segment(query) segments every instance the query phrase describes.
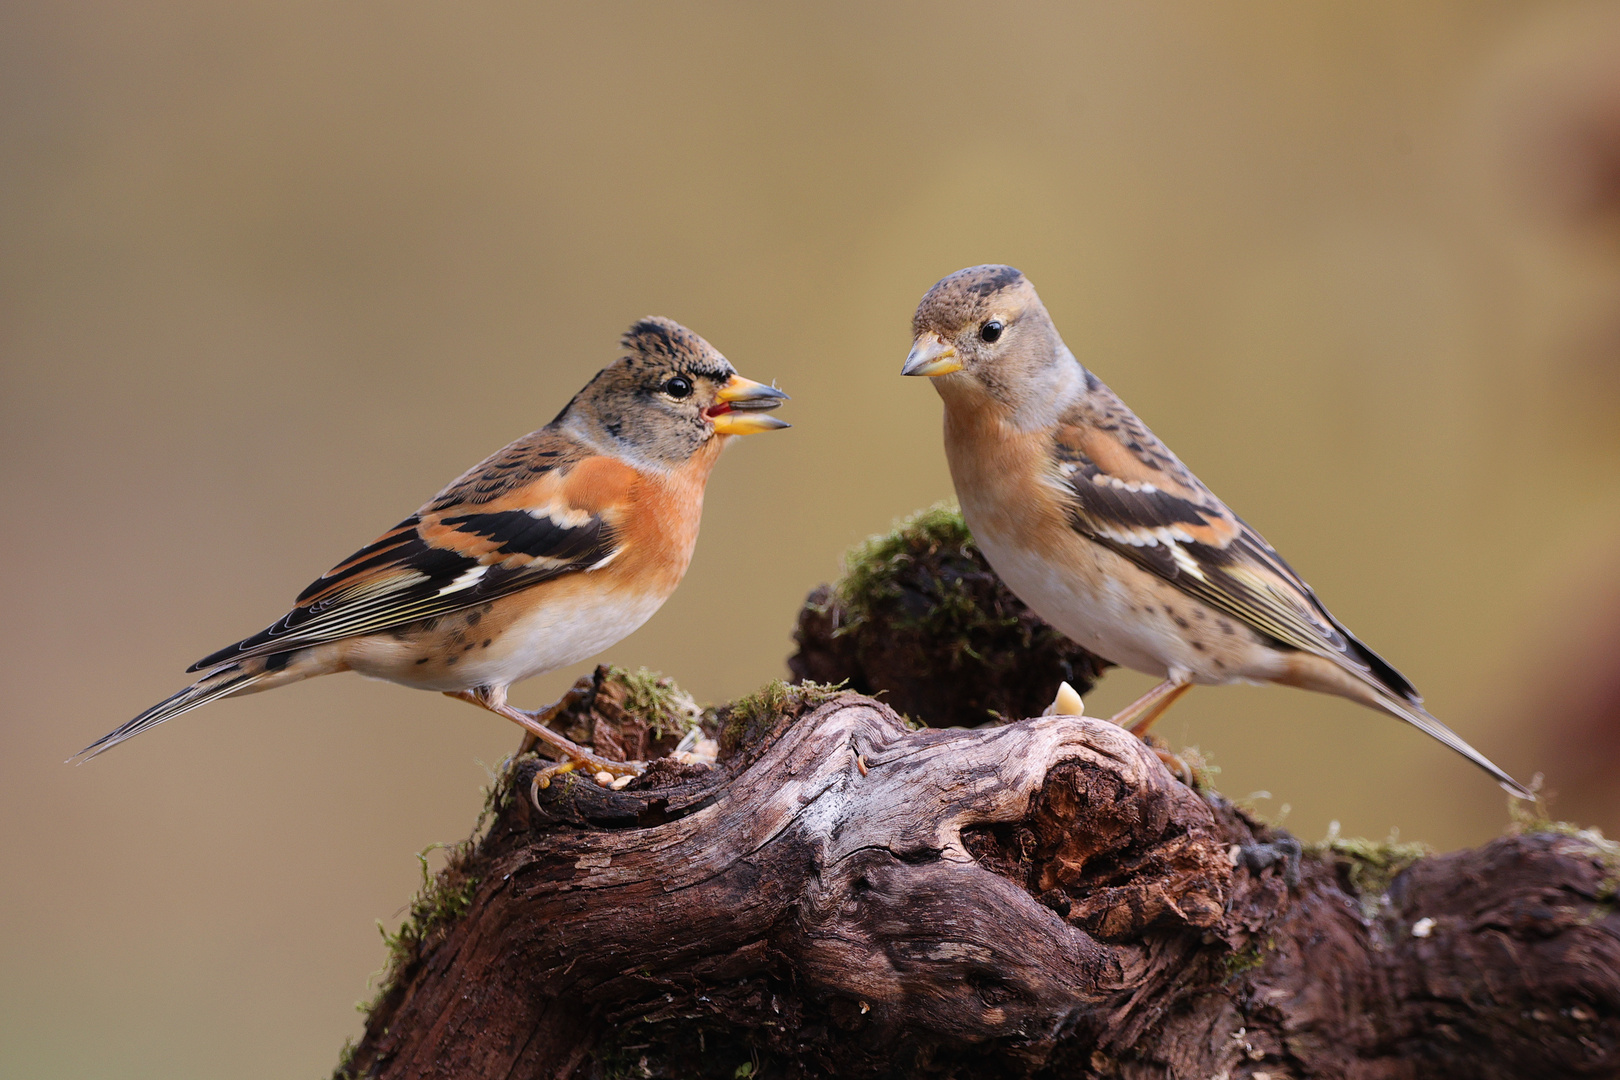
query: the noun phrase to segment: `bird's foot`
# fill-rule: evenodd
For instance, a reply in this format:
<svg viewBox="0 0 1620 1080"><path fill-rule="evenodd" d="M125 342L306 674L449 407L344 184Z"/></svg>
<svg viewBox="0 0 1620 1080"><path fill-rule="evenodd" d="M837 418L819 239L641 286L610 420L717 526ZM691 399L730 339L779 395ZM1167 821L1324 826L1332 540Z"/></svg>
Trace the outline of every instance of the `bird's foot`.
<svg viewBox="0 0 1620 1080"><path fill-rule="evenodd" d="M447 693L452 697L470 702L506 718L522 727L527 733L520 747L520 754L537 749L558 762L538 772L531 784L531 797L548 787L555 776L574 771L584 772L602 786L620 788L645 771L646 763L638 761L616 761L601 756L577 744L548 726L557 716L580 701L590 688L588 680L582 680L556 702L544 709L529 713L506 702L504 687L479 687L471 690Z"/></svg>
<svg viewBox="0 0 1620 1080"><path fill-rule="evenodd" d="M1183 757L1171 750L1166 742L1157 736L1149 734L1140 735L1141 740L1155 755L1171 774L1188 787L1194 787L1194 773L1192 767Z"/></svg>
<svg viewBox="0 0 1620 1080"><path fill-rule="evenodd" d="M539 771L531 784L531 795L547 788L555 776L577 771L589 776L600 786L619 789L644 772L647 763L638 761L617 761L603 757L583 747L550 728L550 722L584 698L591 690L589 680L581 680L556 702L544 709L531 713L512 710L519 715L513 717L528 733L523 743L524 748L540 749L559 761L555 764Z"/></svg>
<svg viewBox="0 0 1620 1080"><path fill-rule="evenodd" d="M563 751L567 756L562 760L537 772L530 783L531 800L538 804L539 792L548 788L556 777L573 772L579 772L591 777L598 785L616 790L623 788L645 771L648 763L640 761L615 761L601 757L570 742L573 752Z"/></svg>

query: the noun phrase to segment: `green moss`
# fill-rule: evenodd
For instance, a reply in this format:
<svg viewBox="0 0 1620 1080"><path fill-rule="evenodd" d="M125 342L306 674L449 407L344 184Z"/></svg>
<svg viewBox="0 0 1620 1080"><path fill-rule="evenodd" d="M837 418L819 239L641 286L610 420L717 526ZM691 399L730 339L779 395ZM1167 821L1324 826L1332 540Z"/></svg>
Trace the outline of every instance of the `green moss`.
<svg viewBox="0 0 1620 1080"><path fill-rule="evenodd" d="M972 558L973 538L954 502L941 502L898 521L889 533L872 536L846 554L844 574L836 587L836 594L845 611L849 628L869 619L878 608L899 598L902 591L897 580L900 574L914 565L919 556L958 551L965 558ZM939 581L939 597L925 620L933 624L985 618L970 594L957 582Z"/></svg>
<svg viewBox="0 0 1620 1080"><path fill-rule="evenodd" d="M844 573L832 592L842 613L837 636L854 635L858 641L870 631L888 638L902 634L933 658L937 673L969 671L995 680L1007 674L989 675L989 670L1013 656L1024 657L1060 642L1060 648L1073 648L1057 631L1033 618L994 577L954 503L941 502L898 521L890 532L869 538L846 554ZM985 719L999 715L986 705Z"/></svg>
<svg viewBox="0 0 1620 1080"><path fill-rule="evenodd" d="M1274 951L1276 947L1274 939L1268 938L1263 942L1251 940L1244 948L1226 953L1221 959L1222 979L1223 984L1231 981L1246 972L1261 967L1265 962L1267 953Z"/></svg>
<svg viewBox="0 0 1620 1080"><path fill-rule="evenodd" d="M1605 838L1599 829L1580 826L1571 822L1555 820L1551 818L1542 799L1538 798L1533 804L1519 798L1510 800L1509 810L1511 821L1508 831L1510 835L1554 834L1573 838L1588 842L1608 861L1620 862L1620 843Z"/></svg>
<svg viewBox="0 0 1620 1080"><path fill-rule="evenodd" d="M1535 833L1551 833L1572 836L1580 831L1579 827L1569 822L1557 821L1551 818L1544 800L1538 795L1534 802L1510 797L1508 806L1511 822L1507 831L1511 835L1527 835ZM1532 786L1539 787L1539 774Z"/></svg>
<svg viewBox="0 0 1620 1080"><path fill-rule="evenodd" d="M1381 842L1358 838L1341 838L1335 832L1322 842L1306 846L1305 851L1309 854L1336 862L1344 868L1347 882L1360 901L1364 916L1371 918L1376 915L1380 901L1396 877L1409 866L1432 853L1432 849L1420 842L1402 842L1393 837Z"/></svg>
<svg viewBox="0 0 1620 1080"><path fill-rule="evenodd" d="M729 753L755 742L767 735L784 716L796 716L824 702L844 690L844 683L829 685L808 681L792 685L777 679L751 694L740 698L720 710L721 727L719 740L723 751Z"/></svg>
<svg viewBox="0 0 1620 1080"><path fill-rule="evenodd" d="M331 1080L355 1080L351 1070L352 1063L358 1047L352 1037L346 1040L341 1050L337 1064L332 1074Z"/></svg>
<svg viewBox="0 0 1620 1080"><path fill-rule="evenodd" d="M1194 746L1187 746L1176 753L1188 767L1192 777L1192 785L1195 790L1207 792L1217 791L1215 779L1221 772L1221 768L1213 763L1213 753Z"/></svg>
<svg viewBox="0 0 1620 1080"><path fill-rule="evenodd" d="M1572 822L1553 820L1546 812L1544 802L1539 797L1533 805L1521 800L1512 800L1510 807L1512 822L1508 830L1511 835L1521 836L1543 834L1562 836L1581 842L1606 869L1608 873L1599 885L1598 900L1611 904L1620 899L1620 842L1606 838L1600 830L1594 827L1582 827Z"/></svg>
<svg viewBox="0 0 1620 1080"><path fill-rule="evenodd" d="M669 733L683 735L702 720L703 709L669 677L643 667L634 672L616 666L609 669L608 677L623 686L627 693L626 708L647 722L655 738L660 738Z"/></svg>
<svg viewBox="0 0 1620 1080"><path fill-rule="evenodd" d="M432 844L417 854L422 883L397 931L391 933L380 919L376 923L388 954L383 967L375 976L378 988L371 999L357 1003L357 1010L368 1016L387 995L409 965L419 957L425 945L432 945L470 908L479 880L467 867L490 822L511 801L519 766L537 757L532 753L507 758L486 789L484 803L471 835L459 844ZM428 855L435 850L446 851L445 867L435 875L430 869ZM347 1046L338 1068L344 1069L354 1048Z"/></svg>
<svg viewBox="0 0 1620 1080"><path fill-rule="evenodd" d="M434 844L418 853L421 877L421 885L398 929L391 934L381 920L376 923L388 954L376 994L371 1001L357 1007L367 1015L383 1000L405 971L421 954L425 946L435 943L470 908L479 880L466 872L466 864L478 836L473 838L455 845ZM430 869L428 853L443 849L449 854L444 869L435 875ZM491 804L498 804L498 796L492 794ZM480 832L484 821L481 815Z"/></svg>
<svg viewBox="0 0 1620 1080"><path fill-rule="evenodd" d="M1578 841L1608 872L1599 887L1599 899L1608 902L1620 899L1620 842L1605 837L1601 830L1551 818L1544 800L1539 797L1533 802L1517 799L1511 799L1509 809L1512 820L1507 833L1517 836L1542 835L1555 835ZM1532 789L1540 788L1539 774L1532 783Z"/></svg>
<svg viewBox="0 0 1620 1080"><path fill-rule="evenodd" d="M479 880L467 871L470 858L485 835L488 825L512 798L519 766L538 757L533 752L506 758L499 771L490 771L491 783L484 789L484 804L470 836L456 845L433 844L417 854L422 883L397 931L390 933L381 919L376 923L388 954L383 967L373 975L377 988L369 999L356 1002L356 1010L367 1016L386 998L410 964L420 956L424 946L433 945L470 908ZM342 1048L332 1080L351 1080L352 1060L359 1046L350 1038ZM430 871L428 856L434 849L447 852L446 865L437 875Z"/></svg>

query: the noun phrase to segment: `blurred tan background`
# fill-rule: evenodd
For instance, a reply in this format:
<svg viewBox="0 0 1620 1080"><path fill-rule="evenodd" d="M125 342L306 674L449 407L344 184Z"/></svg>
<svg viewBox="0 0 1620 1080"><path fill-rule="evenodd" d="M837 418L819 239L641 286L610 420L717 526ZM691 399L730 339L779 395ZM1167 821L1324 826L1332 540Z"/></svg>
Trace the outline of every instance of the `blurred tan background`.
<svg viewBox="0 0 1620 1080"><path fill-rule="evenodd" d="M1434 711L1521 778L1544 770L1558 811L1614 828L1620 817L1620 227L1620 10L1613 5L1450 3L744 5L691 8L522 4L68 3L0 10L0 531L6 551L0 799L8 868L0 894L0 1075L22 1077L313 1077L329 1071L383 955L373 920L395 922L416 881L416 850L467 834L491 765L517 744L511 725L450 700L345 676L208 707L77 769L61 759L182 684L188 662L277 618L300 588L486 453L550 419L640 314L667 313L707 336L747 374L788 388L793 431L739 443L716 472L693 570L664 612L605 659L666 670L706 700L724 700L782 673L796 606L854 541L949 493L932 390L898 376L914 302L941 275L979 261L1010 261L1032 276L1071 344L1223 496L1282 550L1344 620L1422 686ZM1346 703L1279 689L1199 690L1158 729L1211 754L1223 789L1313 840L1329 829L1459 846L1499 833L1505 797L1475 769L1415 732ZM1147 684L1116 673L1089 705L1110 711ZM546 703L579 672L523 685L520 703Z"/></svg>

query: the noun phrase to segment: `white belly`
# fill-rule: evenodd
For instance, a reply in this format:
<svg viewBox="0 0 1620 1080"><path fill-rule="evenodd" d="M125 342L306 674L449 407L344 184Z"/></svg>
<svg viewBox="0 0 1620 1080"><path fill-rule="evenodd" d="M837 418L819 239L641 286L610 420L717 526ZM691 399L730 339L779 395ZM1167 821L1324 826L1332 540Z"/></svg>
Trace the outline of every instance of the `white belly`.
<svg viewBox="0 0 1620 1080"><path fill-rule="evenodd" d="M1179 642L1160 628L1158 619L1143 617L1138 597L1128 594L1110 568L1100 564L1096 573L1084 575L1069 573L1063 566L973 527L969 525L993 569L1016 595L1037 614L1082 647L1112 662L1162 678L1169 674ZM1070 554L1098 565L1108 554L1077 537Z"/></svg>
<svg viewBox="0 0 1620 1080"><path fill-rule="evenodd" d="M515 621L492 647L491 655L474 664L478 685L507 685L585 660L609 648L639 628L663 605L664 597L642 593L638 595L613 594L564 599L544 605Z"/></svg>
<svg viewBox="0 0 1620 1080"><path fill-rule="evenodd" d="M1002 538L974 533L993 568L1013 592L1035 612L1076 643L1103 658L1153 676L1210 685L1270 680L1286 669L1286 654L1265 646L1252 629L1212 609L1113 552L1074 535L1062 561L1040 558ZM1070 572L1068 567L1088 564L1095 569L1085 574Z"/></svg>
<svg viewBox="0 0 1620 1080"><path fill-rule="evenodd" d="M463 637L449 638L458 615L444 616L445 624L428 635L406 640L380 635L352 641L345 657L349 668L363 675L428 690L457 691L482 686L505 686L584 660L614 645L644 624L661 606L665 598L654 593L598 592L582 589L575 593L556 593L512 621L495 635L489 647L482 647L478 633L469 629Z"/></svg>

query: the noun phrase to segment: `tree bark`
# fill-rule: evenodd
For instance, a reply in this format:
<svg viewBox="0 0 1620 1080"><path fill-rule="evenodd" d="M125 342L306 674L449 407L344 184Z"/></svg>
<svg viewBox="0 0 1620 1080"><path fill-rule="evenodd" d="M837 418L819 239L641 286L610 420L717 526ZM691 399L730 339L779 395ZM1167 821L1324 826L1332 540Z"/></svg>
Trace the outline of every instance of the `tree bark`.
<svg viewBox="0 0 1620 1080"><path fill-rule="evenodd" d="M569 776L531 793L537 762L520 762L496 796L492 827L454 861L433 895L460 901L427 909L344 1071L351 1077L1142 1077L1547 1078L1620 1076L1620 932L1613 847L1594 837L1536 831L1410 865L1390 881L1377 859L1309 851L1218 797L1175 780L1149 748L1106 720L1047 716L995 728L913 730L879 700L815 687L786 689L720 713L732 755L713 769L662 761L622 792ZM624 685L603 668L577 695L575 724L635 723Z"/></svg>

